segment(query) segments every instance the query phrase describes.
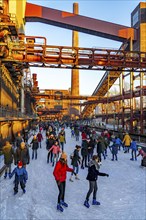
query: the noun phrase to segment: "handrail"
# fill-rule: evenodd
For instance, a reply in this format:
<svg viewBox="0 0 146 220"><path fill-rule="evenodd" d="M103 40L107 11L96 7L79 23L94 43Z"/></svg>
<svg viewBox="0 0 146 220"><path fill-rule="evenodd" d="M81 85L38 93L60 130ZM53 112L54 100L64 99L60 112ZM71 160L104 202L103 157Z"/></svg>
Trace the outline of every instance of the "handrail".
<svg viewBox="0 0 146 220"><path fill-rule="evenodd" d="M33 44L25 43L22 44L22 40L21 43L9 42L6 46L8 49L8 55L2 58L2 62L20 62L29 63L29 66L47 67L71 68L77 69L108 70L117 70L119 71L125 68L124 72L125 71L129 71L130 68L134 71L146 71L146 52L136 51L111 50L107 49L87 48L74 47L60 46L46 45L38 44L34 42ZM1 47L1 42L0 45Z"/></svg>

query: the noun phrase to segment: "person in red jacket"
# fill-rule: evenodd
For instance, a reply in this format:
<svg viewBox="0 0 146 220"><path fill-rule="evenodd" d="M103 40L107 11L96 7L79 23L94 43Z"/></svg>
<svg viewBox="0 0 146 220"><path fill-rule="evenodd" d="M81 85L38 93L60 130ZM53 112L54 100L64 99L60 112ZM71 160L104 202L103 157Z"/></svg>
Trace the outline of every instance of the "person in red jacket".
<svg viewBox="0 0 146 220"><path fill-rule="evenodd" d="M37 135L38 142L40 149L41 147L41 143L43 139L43 137L41 131L39 131L39 133Z"/></svg>
<svg viewBox="0 0 146 220"><path fill-rule="evenodd" d="M76 175L73 170L73 169L68 167L67 162L67 155L64 151L61 155L60 159L59 160L56 164L54 169L53 174L55 178L59 191L58 199L57 210L61 211L62 213L64 209L63 210L62 206L67 207L68 207L68 204L64 202L65 191L66 181L67 172L72 172Z"/></svg>

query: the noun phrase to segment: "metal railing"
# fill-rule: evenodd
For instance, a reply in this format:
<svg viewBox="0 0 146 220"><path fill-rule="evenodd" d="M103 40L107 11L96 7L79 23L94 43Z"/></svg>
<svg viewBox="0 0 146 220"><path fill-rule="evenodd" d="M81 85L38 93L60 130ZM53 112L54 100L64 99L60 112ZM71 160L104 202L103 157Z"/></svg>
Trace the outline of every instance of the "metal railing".
<svg viewBox="0 0 146 220"><path fill-rule="evenodd" d="M10 117L14 118L12 117L21 118L29 118L27 117L32 118L33 116L33 118L37 115L32 114L34 115L23 113L19 110L21 109L16 110L8 108L9 107L0 106L0 117L9 118Z"/></svg>

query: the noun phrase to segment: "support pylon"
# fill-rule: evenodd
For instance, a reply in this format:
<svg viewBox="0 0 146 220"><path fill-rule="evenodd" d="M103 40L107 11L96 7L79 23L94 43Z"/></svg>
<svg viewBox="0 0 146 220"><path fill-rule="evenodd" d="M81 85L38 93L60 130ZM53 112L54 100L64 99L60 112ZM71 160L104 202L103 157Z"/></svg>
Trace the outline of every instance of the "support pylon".
<svg viewBox="0 0 146 220"><path fill-rule="evenodd" d="M79 94L79 70L77 69L72 69L71 76L71 95L76 96L80 95ZM74 47L78 47L79 45L79 35L77 31L73 31L72 34L72 46ZM73 117L78 116L79 114L79 108L78 106L74 106L73 108L72 106L70 112ZM73 13L75 14L79 14L79 10L78 3L74 3L73 6ZM74 101L77 103L80 101Z"/></svg>

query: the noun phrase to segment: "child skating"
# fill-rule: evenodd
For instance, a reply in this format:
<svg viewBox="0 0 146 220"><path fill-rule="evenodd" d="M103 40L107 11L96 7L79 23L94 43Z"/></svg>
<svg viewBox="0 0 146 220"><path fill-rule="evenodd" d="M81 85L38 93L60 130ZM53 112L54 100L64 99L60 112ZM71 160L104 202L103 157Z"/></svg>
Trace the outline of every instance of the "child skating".
<svg viewBox="0 0 146 220"><path fill-rule="evenodd" d="M23 165L22 161L19 161L17 166L12 172L10 176L11 179L15 173L15 176L14 185L15 183L14 188L14 195L18 193L18 192L19 183L24 194L26 192L25 187L26 182L28 178L28 175L26 170L23 166Z"/></svg>

